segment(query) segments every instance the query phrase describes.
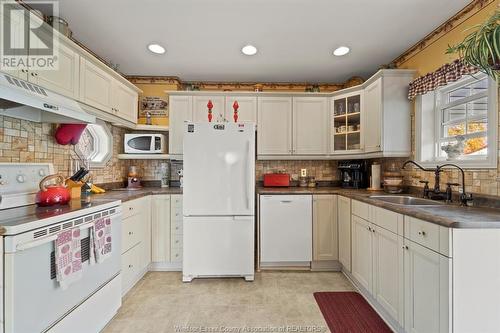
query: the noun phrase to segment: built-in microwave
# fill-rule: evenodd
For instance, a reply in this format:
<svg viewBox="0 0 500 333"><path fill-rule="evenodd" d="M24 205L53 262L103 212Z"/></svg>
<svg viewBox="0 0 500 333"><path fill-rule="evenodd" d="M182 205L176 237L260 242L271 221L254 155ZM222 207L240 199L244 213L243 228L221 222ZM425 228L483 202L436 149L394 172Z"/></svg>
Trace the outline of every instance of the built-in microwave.
<svg viewBox="0 0 500 333"><path fill-rule="evenodd" d="M166 137L162 134L125 134L124 139L124 152L134 154L155 154L166 153Z"/></svg>

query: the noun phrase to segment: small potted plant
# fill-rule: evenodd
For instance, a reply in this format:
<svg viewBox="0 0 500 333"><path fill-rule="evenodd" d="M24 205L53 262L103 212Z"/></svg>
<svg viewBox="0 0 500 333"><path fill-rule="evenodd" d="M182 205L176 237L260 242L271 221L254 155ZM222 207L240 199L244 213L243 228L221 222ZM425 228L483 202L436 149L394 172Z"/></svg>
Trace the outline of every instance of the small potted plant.
<svg viewBox="0 0 500 333"><path fill-rule="evenodd" d="M461 43L448 47L446 54L458 53L460 58L467 64L477 67L480 71L485 73L499 82L500 82L500 9L497 9L493 15L488 20L481 24L472 27L467 30L473 30Z"/></svg>

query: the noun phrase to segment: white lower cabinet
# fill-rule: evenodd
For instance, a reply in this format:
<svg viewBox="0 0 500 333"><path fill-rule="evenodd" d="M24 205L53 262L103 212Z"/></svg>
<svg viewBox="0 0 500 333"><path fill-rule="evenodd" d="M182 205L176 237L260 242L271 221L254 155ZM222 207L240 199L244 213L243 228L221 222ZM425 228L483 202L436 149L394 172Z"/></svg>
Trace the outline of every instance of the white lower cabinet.
<svg viewBox="0 0 500 333"><path fill-rule="evenodd" d="M353 215L352 220L352 275L358 282L362 286L370 293L372 293L373 281L373 259L372 230L370 222Z"/></svg>
<svg viewBox="0 0 500 333"><path fill-rule="evenodd" d="M166 262L170 261L170 202L171 198L170 195L155 195L152 199L152 262Z"/></svg>
<svg viewBox="0 0 500 333"><path fill-rule="evenodd" d="M382 307L402 326L404 322L404 294L403 259L403 237L377 226L373 226L373 296Z"/></svg>
<svg viewBox="0 0 500 333"><path fill-rule="evenodd" d="M452 332L449 323L450 288L449 281L449 268L451 264L451 259L444 256L409 240L405 240L404 270L405 276L404 288L405 310L405 330L409 333L431 333Z"/></svg>
<svg viewBox="0 0 500 333"><path fill-rule="evenodd" d="M349 272L351 271L351 201L349 198L338 196L337 200L338 206L338 222L339 244L339 260L343 267L343 269Z"/></svg>
<svg viewBox="0 0 500 333"><path fill-rule="evenodd" d="M152 214L153 214L152 223L152 268L155 270L178 270L182 268L182 251L183 227L182 204L182 195L153 195Z"/></svg>
<svg viewBox="0 0 500 333"><path fill-rule="evenodd" d="M331 261L338 260L338 236L337 213L337 195L313 195L313 261Z"/></svg>
<svg viewBox="0 0 500 333"><path fill-rule="evenodd" d="M151 198L149 196L125 202L122 206L123 210L122 219L122 247L121 251L122 255L122 267L121 271L122 281L122 295L126 294L133 286L147 271L151 262Z"/></svg>

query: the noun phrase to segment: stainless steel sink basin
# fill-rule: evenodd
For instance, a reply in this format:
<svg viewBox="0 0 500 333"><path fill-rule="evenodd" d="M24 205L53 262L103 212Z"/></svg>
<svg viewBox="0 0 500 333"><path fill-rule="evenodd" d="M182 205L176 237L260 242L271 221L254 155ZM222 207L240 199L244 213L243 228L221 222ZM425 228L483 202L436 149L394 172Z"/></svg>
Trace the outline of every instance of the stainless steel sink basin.
<svg viewBox="0 0 500 333"><path fill-rule="evenodd" d="M374 195L369 197L371 198L389 203L398 205L413 206L438 206L443 204L442 202L426 199L413 197L409 196L399 195Z"/></svg>

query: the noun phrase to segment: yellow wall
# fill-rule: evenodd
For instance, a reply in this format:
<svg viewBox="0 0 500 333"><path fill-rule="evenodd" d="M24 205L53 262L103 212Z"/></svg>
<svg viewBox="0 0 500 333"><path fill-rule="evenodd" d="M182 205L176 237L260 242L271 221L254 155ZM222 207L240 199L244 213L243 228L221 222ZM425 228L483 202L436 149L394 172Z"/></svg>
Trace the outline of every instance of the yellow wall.
<svg viewBox="0 0 500 333"><path fill-rule="evenodd" d="M424 75L435 70L445 64L451 62L458 57L456 54L444 54L449 45L452 45L460 42L471 32L465 31L465 30L475 25L483 23L488 18L491 16L500 3L500 0L498 0L493 2L469 16L458 21L456 25L449 31L443 35L429 41L425 48L400 64L398 67L406 69L415 69L418 71L418 75Z"/></svg>
<svg viewBox="0 0 500 333"><path fill-rule="evenodd" d="M140 101L144 97L160 97L168 101L168 97L165 93L165 91L170 90L178 90L178 85L173 83L133 83L144 92L139 96ZM153 125L160 125L169 126L168 117L153 117L152 120ZM138 123L141 124L145 124L147 119L139 116Z"/></svg>

